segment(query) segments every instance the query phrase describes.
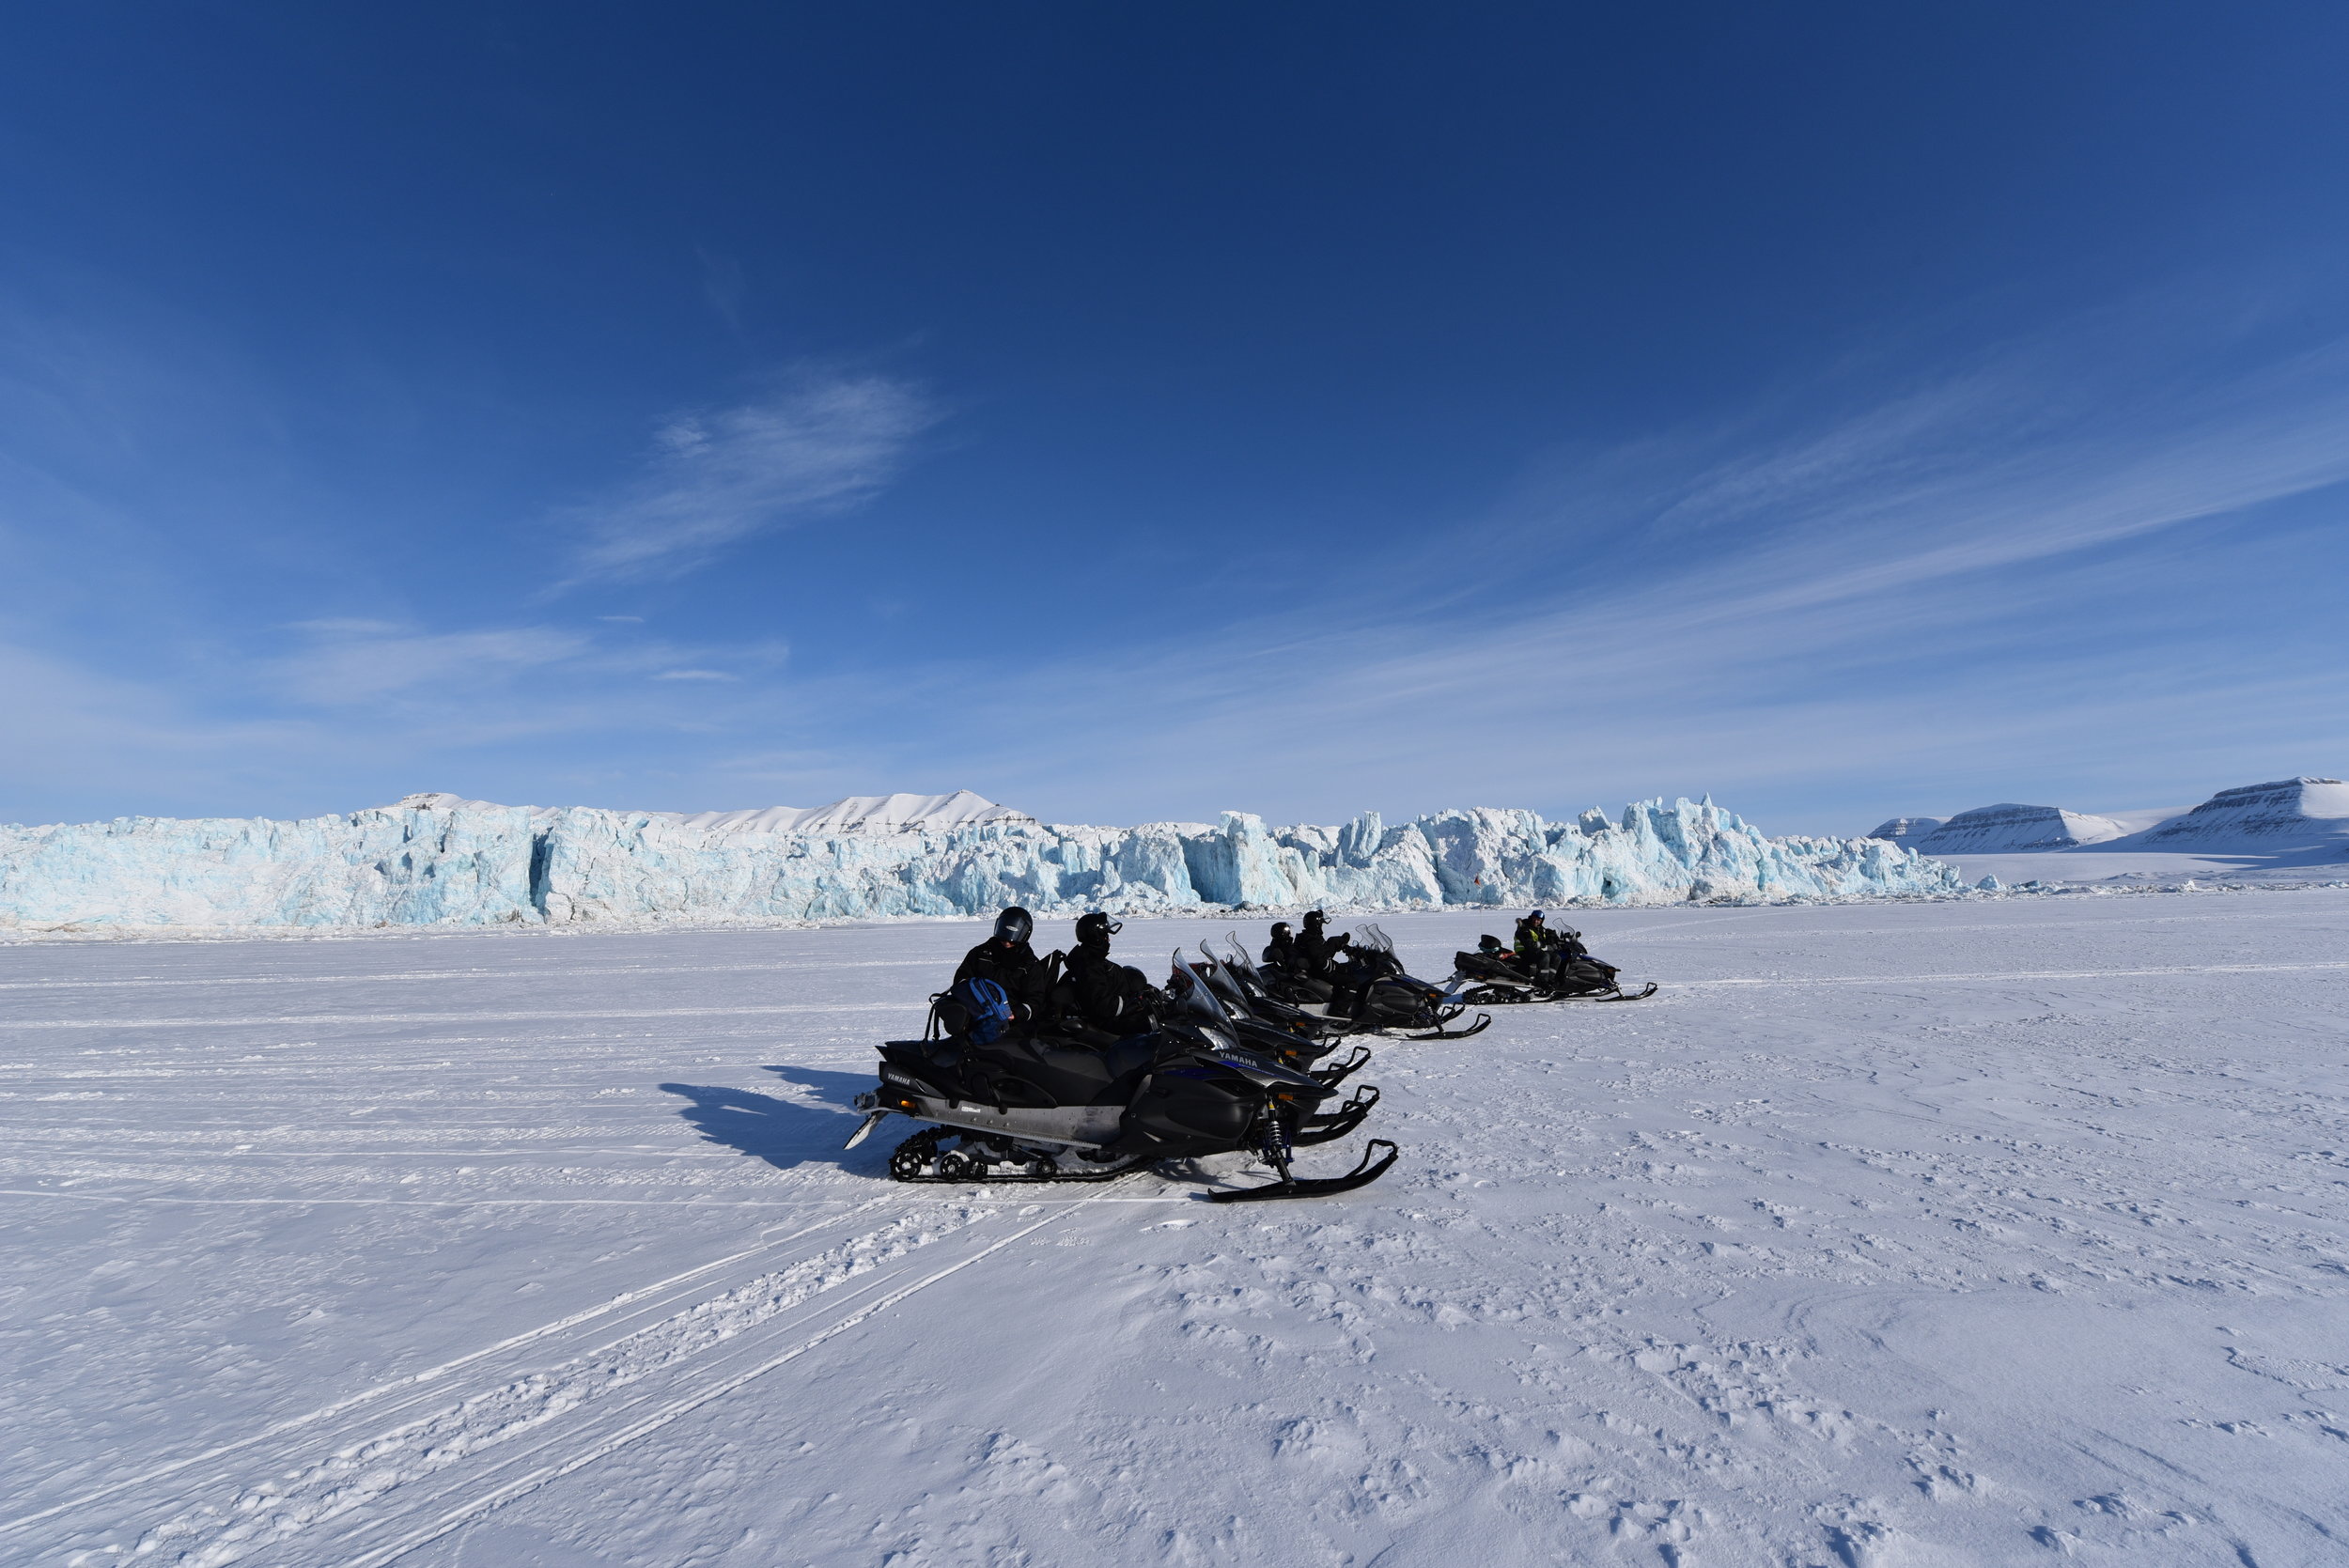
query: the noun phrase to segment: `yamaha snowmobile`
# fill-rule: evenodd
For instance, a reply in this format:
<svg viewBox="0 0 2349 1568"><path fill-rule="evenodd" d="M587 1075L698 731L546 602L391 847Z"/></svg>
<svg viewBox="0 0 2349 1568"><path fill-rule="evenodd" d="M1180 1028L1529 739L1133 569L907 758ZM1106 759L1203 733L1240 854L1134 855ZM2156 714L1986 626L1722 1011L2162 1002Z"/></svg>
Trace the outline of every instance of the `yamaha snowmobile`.
<svg viewBox="0 0 2349 1568"><path fill-rule="evenodd" d="M1328 1040L1352 1032L1351 1021L1283 997L1278 979L1251 960L1237 932L1227 933L1221 950L1204 939L1199 947L1214 966L1205 971L1222 993L1237 992L1233 999L1259 1019L1309 1041Z"/></svg>
<svg viewBox="0 0 2349 1568"><path fill-rule="evenodd" d="M1338 993L1331 1009L1349 1017L1357 1032L1384 1032L1399 1030L1417 1031L1404 1037L1420 1041L1465 1038L1480 1032L1492 1022L1489 1014L1480 1014L1475 1022L1460 1030L1450 1027L1469 1004L1450 995L1445 988L1416 978L1404 971L1391 939L1377 925L1365 924L1355 928L1346 963L1336 968Z"/></svg>
<svg viewBox="0 0 2349 1568"><path fill-rule="evenodd" d="M1293 1006L1272 997L1234 933L1228 934L1221 951L1206 939L1198 945L1206 961L1193 968L1222 1005L1230 1027L1244 1045L1333 1088L1371 1060L1370 1050L1357 1046L1342 1063L1327 1063L1337 1040L1353 1032L1351 1022Z"/></svg>
<svg viewBox="0 0 2349 1568"><path fill-rule="evenodd" d="M1374 1138L1352 1171L1331 1178L1299 1177L1291 1168L1293 1149L1340 1139L1355 1130L1376 1101L1375 1091L1330 1111L1331 1086L1240 1046L1222 1003L1177 952L1174 962L1172 1005L1154 1030L1098 1049L1055 1039L1047 1032L1012 1032L1009 1006L982 993L958 999L966 1023L957 1031L881 1045L879 1086L854 1102L867 1115L847 1142L852 1148L892 1112L926 1124L893 1152L889 1172L900 1182L1102 1182L1165 1161L1235 1152L1252 1154L1276 1172L1271 1184L1207 1193L1213 1202L1243 1202L1328 1195L1365 1186L1386 1172L1399 1155L1393 1141Z"/></svg>
<svg viewBox="0 0 2349 1568"><path fill-rule="evenodd" d="M1629 1001L1652 997L1658 988L1652 981L1638 992L1624 992L1618 980L1619 969L1591 955L1574 928L1544 930L1542 943L1529 958L1501 945L1498 938L1485 937L1477 952L1455 952L1452 992L1465 1005L1492 1005L1559 1001Z"/></svg>

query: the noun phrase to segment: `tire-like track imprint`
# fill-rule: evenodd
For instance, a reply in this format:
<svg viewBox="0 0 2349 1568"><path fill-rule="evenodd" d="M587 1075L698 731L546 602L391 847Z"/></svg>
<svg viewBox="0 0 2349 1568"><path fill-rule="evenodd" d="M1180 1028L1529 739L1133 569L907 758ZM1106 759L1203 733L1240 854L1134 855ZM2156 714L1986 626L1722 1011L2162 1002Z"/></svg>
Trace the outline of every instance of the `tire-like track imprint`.
<svg viewBox="0 0 2349 1568"><path fill-rule="evenodd" d="M846 1214L429 1370L275 1424L250 1437L115 1483L0 1526L0 1548L12 1560L96 1565L134 1557L193 1568L253 1561L277 1568L369 1568L393 1561L495 1508L627 1446L1082 1206L1065 1202L1013 1210L984 1204L926 1206L842 1239L835 1234Z"/></svg>

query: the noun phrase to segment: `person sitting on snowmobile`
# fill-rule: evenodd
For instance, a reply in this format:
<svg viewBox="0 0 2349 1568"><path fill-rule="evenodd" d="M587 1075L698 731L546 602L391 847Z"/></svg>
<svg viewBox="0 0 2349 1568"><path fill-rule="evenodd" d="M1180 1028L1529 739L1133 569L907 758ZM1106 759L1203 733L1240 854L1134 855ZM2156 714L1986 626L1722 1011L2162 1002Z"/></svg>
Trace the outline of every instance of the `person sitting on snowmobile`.
<svg viewBox="0 0 2349 1568"><path fill-rule="evenodd" d="M1300 971L1310 978L1326 981L1331 980L1332 960L1351 944L1351 937L1344 933L1332 939L1326 934L1326 916L1322 910L1313 909L1303 916L1303 934L1297 939L1296 946Z"/></svg>
<svg viewBox="0 0 2349 1568"><path fill-rule="evenodd" d="M1351 1017L1370 978L1355 972L1355 966L1346 961L1353 939L1349 934L1327 935L1325 913L1318 909L1308 911L1303 918L1304 930L1297 944L1301 972L1311 980L1329 986L1328 1008L1333 1015Z"/></svg>
<svg viewBox="0 0 2349 1568"><path fill-rule="evenodd" d="M1034 929L1033 916L1022 908L1014 905L1002 911L988 939L969 951L954 975L955 983L974 979L991 980L1002 987L1019 1018L1032 1019L1049 994L1051 982L1050 970L1028 943Z"/></svg>
<svg viewBox="0 0 2349 1568"><path fill-rule="evenodd" d="M1105 913L1094 910L1081 917L1076 925L1077 946L1066 955L1063 985L1055 992L1055 999L1063 1001L1062 1015L1120 1039L1144 1032L1153 1026L1153 1015L1165 999L1138 969L1113 962L1110 955L1111 938L1123 927Z"/></svg>
<svg viewBox="0 0 2349 1568"><path fill-rule="evenodd" d="M1294 974L1302 973L1302 968L1292 928L1287 922L1275 922L1271 927L1269 942L1263 951L1262 960L1266 967Z"/></svg>
<svg viewBox="0 0 2349 1568"><path fill-rule="evenodd" d="M1263 953L1266 974L1282 1001L1293 1002L1328 1003L1334 989L1330 979L1315 975L1304 945L1294 936L1287 922L1274 924L1270 941ZM1318 924L1308 924L1317 944L1320 940ZM1325 955L1322 965L1325 974L1329 966ZM1317 910L1309 922L1318 918Z"/></svg>
<svg viewBox="0 0 2349 1568"><path fill-rule="evenodd" d="M1543 911L1535 909L1516 923L1514 937L1514 948L1519 961L1528 968L1541 968L1541 956L1548 936L1545 924Z"/></svg>

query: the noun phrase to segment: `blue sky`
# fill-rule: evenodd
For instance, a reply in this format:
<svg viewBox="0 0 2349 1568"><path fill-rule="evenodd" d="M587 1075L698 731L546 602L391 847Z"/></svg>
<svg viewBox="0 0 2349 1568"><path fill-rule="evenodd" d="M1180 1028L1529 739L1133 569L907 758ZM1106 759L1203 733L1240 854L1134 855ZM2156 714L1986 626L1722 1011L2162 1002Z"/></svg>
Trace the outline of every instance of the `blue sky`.
<svg viewBox="0 0 2349 1568"><path fill-rule="evenodd" d="M1775 831L1840 831L2010 799L2104 809L2188 803L2223 785L2349 766L2343 624L2349 465L2349 9L2326 5L127 5L26 9L0 58L0 820L329 813L433 788L511 801L701 810L967 786L1056 820L1123 822L1249 809L1294 821L1480 802L1545 811L1704 791Z"/></svg>

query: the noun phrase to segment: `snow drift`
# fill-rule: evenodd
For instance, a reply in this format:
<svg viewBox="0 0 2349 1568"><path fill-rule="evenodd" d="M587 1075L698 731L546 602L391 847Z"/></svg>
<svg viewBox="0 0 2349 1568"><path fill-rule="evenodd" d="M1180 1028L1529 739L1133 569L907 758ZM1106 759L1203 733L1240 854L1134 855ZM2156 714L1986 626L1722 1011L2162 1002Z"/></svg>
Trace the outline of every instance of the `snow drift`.
<svg viewBox="0 0 2349 1568"><path fill-rule="evenodd" d="M964 795L867 799L941 801L939 811L816 809L817 830L770 831L757 813L678 814L516 806L413 795L398 805L306 820L126 818L97 824L0 828L0 926L349 927L663 921L759 921L972 915L1017 902L1048 915L1097 908L1139 913L1222 906L1398 907L1655 903L1952 893L1964 886L1952 869L1880 840L1771 837L1709 802L1638 801L1614 820L1594 808L1574 823L1551 823L1526 810L1445 810L1392 828L1371 813L1340 827L1269 828L1255 815L1227 812L1219 825L1050 826Z"/></svg>

